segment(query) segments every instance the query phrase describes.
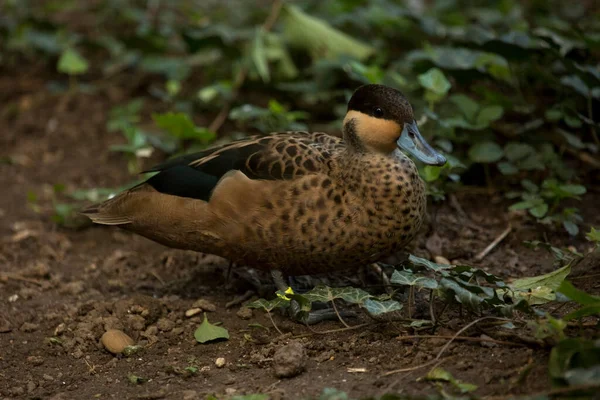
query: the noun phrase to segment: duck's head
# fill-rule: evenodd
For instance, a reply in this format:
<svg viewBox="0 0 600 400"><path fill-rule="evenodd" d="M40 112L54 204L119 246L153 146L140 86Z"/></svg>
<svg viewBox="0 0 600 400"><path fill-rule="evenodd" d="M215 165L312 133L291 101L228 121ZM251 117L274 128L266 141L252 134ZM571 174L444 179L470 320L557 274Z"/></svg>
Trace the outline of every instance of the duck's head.
<svg viewBox="0 0 600 400"><path fill-rule="evenodd" d="M383 85L370 84L359 87L354 93L349 102L347 113L344 119L343 130L344 139L351 148L360 151L369 151L389 154L397 148L403 149L426 164L440 166L446 164L446 158L431 147L425 140L419 132L410 103L400 91Z"/></svg>

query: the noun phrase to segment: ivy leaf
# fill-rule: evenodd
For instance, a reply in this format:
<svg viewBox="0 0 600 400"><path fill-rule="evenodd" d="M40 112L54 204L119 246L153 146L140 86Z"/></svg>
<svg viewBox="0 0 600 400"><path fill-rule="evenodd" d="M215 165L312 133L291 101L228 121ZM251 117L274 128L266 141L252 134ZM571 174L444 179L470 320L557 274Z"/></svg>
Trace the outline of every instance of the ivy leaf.
<svg viewBox="0 0 600 400"><path fill-rule="evenodd" d="M529 211L531 215L539 219L543 218L546 214L548 211L548 204L544 203L540 203L542 204L538 204L533 207L529 208Z"/></svg>
<svg viewBox="0 0 600 400"><path fill-rule="evenodd" d="M468 153L471 160L475 162L482 163L493 163L498 161L502 158L504 154L503 150L497 143L489 141L481 142L474 145L470 148Z"/></svg>
<svg viewBox="0 0 600 400"><path fill-rule="evenodd" d="M246 305L246 307L256 309L262 309L269 312L276 308L283 306L285 307L290 305L290 301L286 299L282 298L278 296L272 300L259 299Z"/></svg>
<svg viewBox="0 0 600 400"><path fill-rule="evenodd" d="M82 56L75 50L71 48L65 49L59 58L57 67L58 71L70 75L80 75L86 73L89 67L89 64L86 59Z"/></svg>
<svg viewBox="0 0 600 400"><path fill-rule="evenodd" d="M422 288L433 289L438 289L438 284L435 279L414 274L410 271L406 270L395 270L393 273L390 281L393 283L402 285L415 286Z"/></svg>
<svg viewBox="0 0 600 400"><path fill-rule="evenodd" d="M380 301L372 299L368 299L363 303L363 307L368 311L368 313L374 316L382 315L383 314L401 310L403 305L394 300Z"/></svg>
<svg viewBox="0 0 600 400"><path fill-rule="evenodd" d="M457 106L466 118L469 121L473 122L480 108L477 102L467 96L463 94L458 94L450 97L449 100Z"/></svg>
<svg viewBox="0 0 600 400"><path fill-rule="evenodd" d="M194 335L195 339L200 343L206 343L211 341L218 340L222 339L227 340L229 339L229 332L225 328L211 324L209 322L207 318L206 313L204 313L204 320L199 327L195 330Z"/></svg>
<svg viewBox="0 0 600 400"><path fill-rule="evenodd" d="M579 231L579 227L575 223L571 221L565 220L562 224L565 229L571 236L575 236L578 235Z"/></svg>
<svg viewBox="0 0 600 400"><path fill-rule="evenodd" d="M436 68L432 68L425 73L418 75L418 80L422 87L432 92L441 97L442 97L448 92L451 87L450 83L444 74L440 69Z"/></svg>
<svg viewBox="0 0 600 400"><path fill-rule="evenodd" d="M204 128L197 127L187 114L169 112L162 114L153 114L152 117L157 125L178 139L191 139L206 143L210 142L215 138L215 134Z"/></svg>

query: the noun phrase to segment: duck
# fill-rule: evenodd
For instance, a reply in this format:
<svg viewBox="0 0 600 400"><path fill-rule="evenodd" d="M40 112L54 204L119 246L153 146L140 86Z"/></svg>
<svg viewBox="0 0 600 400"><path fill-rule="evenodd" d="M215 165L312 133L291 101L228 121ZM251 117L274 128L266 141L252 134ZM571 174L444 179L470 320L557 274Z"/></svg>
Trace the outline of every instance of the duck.
<svg viewBox="0 0 600 400"><path fill-rule="evenodd" d="M81 211L96 224L113 225L143 236L168 247L218 255L236 264L271 271L277 287L285 291L284 276L310 275L339 270L353 270L383 260L404 248L418 233L426 213L425 185L411 156L428 165L443 166L447 159L429 144L419 132L411 104L399 90L384 85L368 84L356 89L349 100L340 138L321 132L282 132L248 137L198 152L173 158L146 171L155 174L144 182L101 203L90 206Z"/></svg>

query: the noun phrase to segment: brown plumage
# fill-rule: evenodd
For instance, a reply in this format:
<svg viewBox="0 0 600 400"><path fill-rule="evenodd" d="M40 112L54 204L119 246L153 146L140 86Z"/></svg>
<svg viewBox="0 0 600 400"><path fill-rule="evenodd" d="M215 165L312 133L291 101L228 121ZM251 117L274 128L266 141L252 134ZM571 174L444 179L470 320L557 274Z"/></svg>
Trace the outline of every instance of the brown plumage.
<svg viewBox="0 0 600 400"><path fill-rule="evenodd" d="M83 211L96 223L119 226L171 247L219 255L237 263L263 269L279 270L292 275L310 274L360 266L380 260L400 249L414 237L422 224L426 202L424 185L413 162L397 148L401 146L429 164L440 165L446 161L425 142L418 132L410 105L399 91L379 85L367 85L357 89L350 102L341 139L323 133L287 132L240 140L196 154L184 156L164 163L150 170L160 172L144 183Z"/></svg>

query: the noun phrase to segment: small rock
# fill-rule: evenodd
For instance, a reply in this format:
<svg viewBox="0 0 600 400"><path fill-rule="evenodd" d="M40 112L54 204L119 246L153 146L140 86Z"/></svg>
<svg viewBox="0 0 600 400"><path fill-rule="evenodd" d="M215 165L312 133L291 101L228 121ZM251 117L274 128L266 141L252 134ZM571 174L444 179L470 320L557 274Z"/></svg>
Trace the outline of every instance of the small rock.
<svg viewBox="0 0 600 400"><path fill-rule="evenodd" d="M31 363L33 365L38 366L43 364L44 363L44 359L40 356L28 356L27 358L27 362Z"/></svg>
<svg viewBox="0 0 600 400"><path fill-rule="evenodd" d="M143 335L147 337L154 336L156 336L158 333L158 328L154 325L150 325L152 326L148 326Z"/></svg>
<svg viewBox="0 0 600 400"><path fill-rule="evenodd" d="M182 327L175 327L171 332L171 336L178 336L184 333L185 329Z"/></svg>
<svg viewBox="0 0 600 400"><path fill-rule="evenodd" d="M37 384L33 381L29 380L27 384L27 391L28 393L32 393L37 387Z"/></svg>
<svg viewBox="0 0 600 400"><path fill-rule="evenodd" d="M215 360L215 364L217 368L223 368L221 367L225 366L226 362L225 358L221 357L220 357Z"/></svg>
<svg viewBox="0 0 600 400"><path fill-rule="evenodd" d="M23 395L25 393L25 389L24 388L19 386L20 387L14 387L9 390L10 394L16 397L17 396Z"/></svg>
<svg viewBox="0 0 600 400"><path fill-rule="evenodd" d="M85 289L84 282L82 281L76 281L74 282L70 282L66 284L65 284L60 288L59 293L64 294L77 295L82 293Z"/></svg>
<svg viewBox="0 0 600 400"><path fill-rule="evenodd" d="M200 308L205 311L213 312L216 311L216 306L211 302L205 299L198 299L192 306L192 308Z"/></svg>
<svg viewBox="0 0 600 400"><path fill-rule="evenodd" d="M237 392L237 389L233 388L226 388L225 391L226 394L230 396L231 396Z"/></svg>
<svg viewBox="0 0 600 400"><path fill-rule="evenodd" d="M435 256L434 259L435 262L439 264L444 264L449 265L451 264L449 260L446 258L442 256Z"/></svg>
<svg viewBox="0 0 600 400"><path fill-rule="evenodd" d="M36 331L39 327L39 325L27 322L24 322L20 329L23 332L32 332Z"/></svg>
<svg viewBox="0 0 600 400"><path fill-rule="evenodd" d="M12 331L12 328L10 322L4 319L0 319L0 333L7 333Z"/></svg>
<svg viewBox="0 0 600 400"><path fill-rule="evenodd" d="M133 346L135 344L134 340L123 332L119 330L107 330L102 336L100 341L106 349L110 352L114 354L118 354L122 353L125 348L129 346Z"/></svg>
<svg viewBox="0 0 600 400"><path fill-rule="evenodd" d="M44 374L43 377L43 379L49 381L53 381L54 379L51 375L47 374Z"/></svg>
<svg viewBox="0 0 600 400"><path fill-rule="evenodd" d="M247 307L241 307L237 312L236 314L240 319L247 320L251 319L253 316L253 310Z"/></svg>
<svg viewBox="0 0 600 400"><path fill-rule="evenodd" d="M185 313L185 316L189 318L190 318L202 312L202 308L197 307L195 308L188 309Z"/></svg>
<svg viewBox="0 0 600 400"><path fill-rule="evenodd" d="M307 359L307 355L306 351L301 343L297 341L293 341L288 344L278 349L273 356L273 364L275 375L279 378L290 378L298 375L304 371L305 369Z"/></svg>
<svg viewBox="0 0 600 400"><path fill-rule="evenodd" d="M159 330L165 332L171 331L174 327L174 322L166 318L160 318L157 323L156 325Z"/></svg>
<svg viewBox="0 0 600 400"><path fill-rule="evenodd" d="M185 400L200 400L201 398L197 391L192 390L184 390L182 393L182 399Z"/></svg>
<svg viewBox="0 0 600 400"><path fill-rule="evenodd" d="M63 334L65 332L66 328L65 324L64 323L60 323L55 329L54 332L54 336L59 336Z"/></svg>
<svg viewBox="0 0 600 400"><path fill-rule="evenodd" d="M481 341L480 344L483 347L487 347L489 348L498 346L498 344L493 342L487 341ZM483 334L481 334L480 337L481 339L488 340L493 339L487 335Z"/></svg>

